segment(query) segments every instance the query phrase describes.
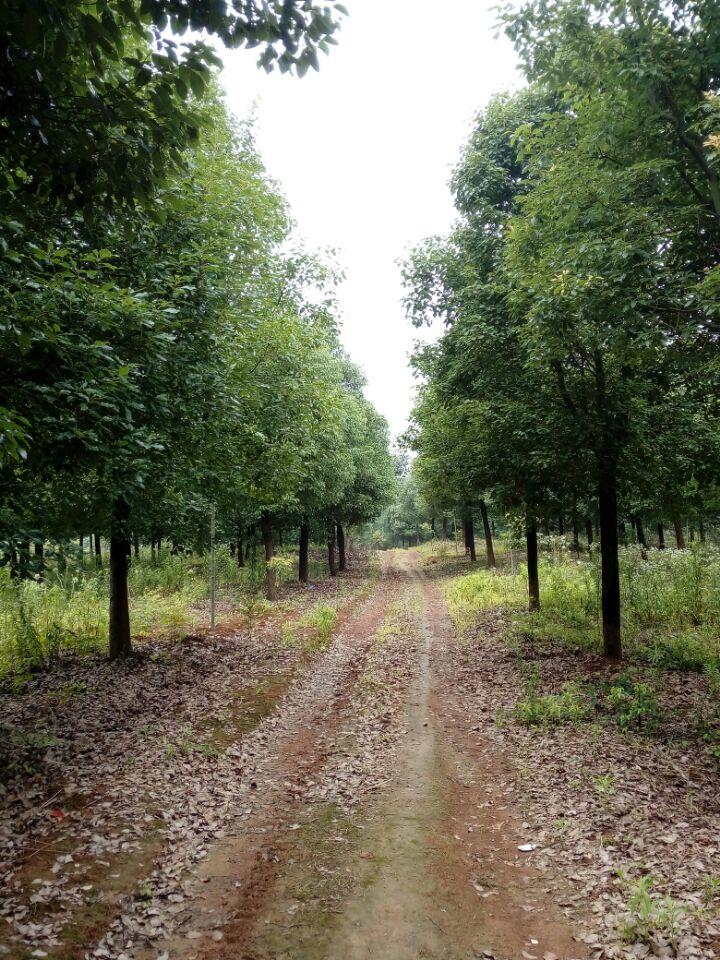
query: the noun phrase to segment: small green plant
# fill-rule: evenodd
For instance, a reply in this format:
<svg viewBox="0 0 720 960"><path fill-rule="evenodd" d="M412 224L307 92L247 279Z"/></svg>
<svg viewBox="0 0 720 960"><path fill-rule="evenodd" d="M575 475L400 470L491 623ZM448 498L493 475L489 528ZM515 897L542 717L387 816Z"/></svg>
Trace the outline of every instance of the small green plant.
<svg viewBox="0 0 720 960"><path fill-rule="evenodd" d="M621 729L655 730L663 720L663 715L655 692L647 683L634 681L629 675L621 675L606 687L607 703Z"/></svg>
<svg viewBox="0 0 720 960"><path fill-rule="evenodd" d="M720 876L713 874L709 874L704 879L702 892L703 898L707 904L713 904L720 896Z"/></svg>
<svg viewBox="0 0 720 960"><path fill-rule="evenodd" d="M310 642L310 646L315 649L325 649L329 644L337 619L337 611L335 607L321 603L314 607L301 621L302 626L311 628L314 634Z"/></svg>
<svg viewBox="0 0 720 960"><path fill-rule="evenodd" d="M577 723L588 718L590 711L590 706L580 686L575 683L569 682L564 684L560 693L539 695L534 683L527 684L524 697L516 703L514 713L515 718L520 724L532 726L555 725L565 723Z"/></svg>
<svg viewBox="0 0 720 960"><path fill-rule="evenodd" d="M669 896L658 898L652 895L653 878L646 875L634 883L628 883L628 911L620 925L620 934L627 943L639 942L648 944L654 936L661 936L675 946L680 934L681 923L687 911L675 900Z"/></svg>
<svg viewBox="0 0 720 960"><path fill-rule="evenodd" d="M614 778L613 774L598 775L594 779L595 787L598 793L602 796L610 796L615 793Z"/></svg>
<svg viewBox="0 0 720 960"><path fill-rule="evenodd" d="M84 681L67 681L63 683L55 690L49 696L61 702L67 702L74 698L87 692L87 685Z"/></svg>
<svg viewBox="0 0 720 960"><path fill-rule="evenodd" d="M0 726L0 770L5 769L11 775L22 774L32 774L37 771L39 754L48 748L57 744L57 740L47 728L23 729Z"/></svg>

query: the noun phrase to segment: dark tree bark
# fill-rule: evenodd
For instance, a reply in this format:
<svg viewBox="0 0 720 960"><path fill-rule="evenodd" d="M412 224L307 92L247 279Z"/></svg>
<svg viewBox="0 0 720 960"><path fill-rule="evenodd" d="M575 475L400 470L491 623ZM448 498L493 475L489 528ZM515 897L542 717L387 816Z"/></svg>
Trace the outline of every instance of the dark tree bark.
<svg viewBox="0 0 720 960"><path fill-rule="evenodd" d="M102 566L102 553L101 538L99 533L94 533L94 547L95 561L96 567L101 568Z"/></svg>
<svg viewBox="0 0 720 960"><path fill-rule="evenodd" d="M486 558L488 568L496 568L496 563L493 542L492 532L489 520L487 508L485 501L481 499L479 504L481 513L486 549Z"/></svg>
<svg viewBox="0 0 720 960"><path fill-rule="evenodd" d="M230 541L228 546L229 548L229 554L231 557L235 557L236 545L235 541Z"/></svg>
<svg viewBox="0 0 720 960"><path fill-rule="evenodd" d="M598 484L600 523L601 569L601 597L604 652L607 657L613 659L622 659L620 600L620 586L618 548L617 477L617 465L612 454L605 453L600 456Z"/></svg>
<svg viewBox="0 0 720 960"><path fill-rule="evenodd" d="M34 545L34 553L36 564L36 573L39 583L44 581L45 568L44 555L44 544L37 540Z"/></svg>
<svg viewBox="0 0 720 960"><path fill-rule="evenodd" d="M81 564L82 565L84 561L84 536L80 535L78 539Z"/></svg>
<svg viewBox="0 0 720 960"><path fill-rule="evenodd" d="M673 518L676 543L678 549L684 549L686 546L683 527L681 519L678 517Z"/></svg>
<svg viewBox="0 0 720 960"><path fill-rule="evenodd" d="M701 543L704 544L706 541L706 535L704 523L702 517L699 521L699 538Z"/></svg>
<svg viewBox="0 0 720 960"><path fill-rule="evenodd" d="M443 515L442 524L442 536L443 540L448 540L448 524L447 517Z"/></svg>
<svg viewBox="0 0 720 960"><path fill-rule="evenodd" d="M662 522L657 523L658 543L659 549L665 549L665 545L664 526Z"/></svg>
<svg viewBox="0 0 720 960"><path fill-rule="evenodd" d="M110 540L110 602L109 625L109 653L111 660L126 656L132 652L129 611L128 576L130 545L128 526L129 514L129 504L122 498L118 498L113 505Z"/></svg>
<svg viewBox="0 0 720 960"><path fill-rule="evenodd" d="M634 516L633 521L635 528L637 541L641 548L641 555L643 559L647 559L648 556L647 551L647 542L642 518L638 515Z"/></svg>
<svg viewBox="0 0 720 960"><path fill-rule="evenodd" d="M466 548L470 558L471 562L477 562L474 532L474 525L472 516L469 516L464 519L463 523L465 536Z"/></svg>
<svg viewBox="0 0 720 960"><path fill-rule="evenodd" d="M277 596L277 579L276 572L271 563L274 557L274 552L273 535L271 518L268 512L264 511L261 516L261 532L264 549L266 565L265 583L266 585L266 596L268 600L275 600Z"/></svg>
<svg viewBox="0 0 720 960"><path fill-rule="evenodd" d="M18 560L18 568L19 574L22 579L30 579L31 541L27 539L20 544Z"/></svg>
<svg viewBox="0 0 720 960"><path fill-rule="evenodd" d="M241 568L245 566L245 562L244 541L242 528L239 528L237 532L236 551L237 565Z"/></svg>
<svg viewBox="0 0 720 960"><path fill-rule="evenodd" d="M251 553L254 557L254 549L256 537L255 526L253 523L248 530L248 540L245 553L246 562L251 559Z"/></svg>
<svg viewBox="0 0 720 960"><path fill-rule="evenodd" d="M346 558L346 553L345 532L342 525L339 521L336 526L337 535L338 557L338 565L340 571L344 571L347 569Z"/></svg>
<svg viewBox="0 0 720 960"><path fill-rule="evenodd" d="M565 528L564 515L560 512L558 519L558 533L562 536L565 532Z"/></svg>
<svg viewBox="0 0 720 960"><path fill-rule="evenodd" d="M624 546L627 542L626 525L624 521L620 521L618 527L620 540ZM602 537L602 530L601 532L601 539Z"/></svg>
<svg viewBox="0 0 720 960"><path fill-rule="evenodd" d="M545 536L550 536L550 527L548 522L547 521L543 521L542 526L543 532Z"/></svg>
<svg viewBox="0 0 720 960"><path fill-rule="evenodd" d="M306 519L301 522L299 534L299 580L304 583L307 583L309 578L309 526Z"/></svg>
<svg viewBox="0 0 720 960"><path fill-rule="evenodd" d="M140 546L139 541L139 537L136 532L133 536L133 550L135 559L139 558Z"/></svg>
<svg viewBox="0 0 720 960"><path fill-rule="evenodd" d="M579 530L578 522L578 518L576 509L573 509L572 514L573 549L578 557L579 559L580 553Z"/></svg>
<svg viewBox="0 0 720 960"><path fill-rule="evenodd" d="M643 522L641 516L636 516L634 519L637 541L643 548L647 548L647 542L645 534Z"/></svg>
<svg viewBox="0 0 720 960"><path fill-rule="evenodd" d="M537 523L534 517L528 514L526 520L526 536L528 581L529 611L537 611L540 607L540 591L539 586L538 563Z"/></svg>
<svg viewBox="0 0 720 960"><path fill-rule="evenodd" d="M328 565L330 576L336 576L337 572L336 566L335 549L336 540L335 539L335 523L331 522L329 527L328 544Z"/></svg>
<svg viewBox="0 0 720 960"><path fill-rule="evenodd" d="M586 536L589 548L593 542L593 525L592 521L590 517L586 517L585 520Z"/></svg>

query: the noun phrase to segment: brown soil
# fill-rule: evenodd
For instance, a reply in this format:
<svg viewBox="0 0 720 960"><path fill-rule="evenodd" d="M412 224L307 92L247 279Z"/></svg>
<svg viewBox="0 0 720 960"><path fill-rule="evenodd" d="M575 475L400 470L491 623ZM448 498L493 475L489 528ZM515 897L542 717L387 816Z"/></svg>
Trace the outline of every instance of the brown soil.
<svg viewBox="0 0 720 960"><path fill-rule="evenodd" d="M567 892L563 881L538 869L533 854L517 849L532 840L513 779L512 766L489 733L479 733L457 688L454 636L436 580L448 573L451 564L424 565L414 550L383 553L380 579L345 603L327 650L300 656L282 670L254 676L252 685L239 687L228 719L209 716L205 728L218 750L236 757L237 777L229 787L229 824L207 841L204 859L187 859L169 904L166 892L130 897L151 873L148 859L157 854L155 876L164 856L154 836L130 856L113 862L116 887L104 881L104 899L96 908L90 900L77 912L61 947L35 956L80 957L84 950L101 958L202 960L468 960L476 956L530 960L585 957L586 953L559 907ZM144 921L153 916L167 935L143 933L130 943L117 936L101 941L112 912ZM24 869L47 870L51 860L38 851Z"/></svg>
<svg viewBox="0 0 720 960"><path fill-rule="evenodd" d="M441 596L413 553L399 553L386 564L375 597L344 627L355 655L332 698L307 704L292 732L280 740L265 783L258 787L262 798L234 836L212 850L197 877L197 898L176 938L164 945L172 958L181 956L241 960L372 960L451 960L481 956L529 958L547 955L570 958L586 955L555 903L562 895L563 885L532 867L532 855L517 850L527 839L521 811L507 792L509 767L490 743L477 742L454 696L445 646L452 629ZM360 675L370 636L381 624L390 603L400 597L415 603L416 611L407 629L416 635L414 679L408 688L394 777L378 797L370 798L351 814L313 808L303 798L300 783L320 770L332 753L332 737Z"/></svg>

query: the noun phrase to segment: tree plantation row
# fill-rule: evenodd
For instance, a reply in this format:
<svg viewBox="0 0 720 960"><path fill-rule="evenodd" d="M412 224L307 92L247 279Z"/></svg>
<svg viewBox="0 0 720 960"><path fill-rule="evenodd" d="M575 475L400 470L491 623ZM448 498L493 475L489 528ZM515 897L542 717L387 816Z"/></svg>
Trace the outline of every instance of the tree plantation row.
<svg viewBox="0 0 720 960"><path fill-rule="evenodd" d="M57 1L26 11L24 3L2 2L2 114L0 282L2 301L0 401L0 549L8 577L58 581L80 536L109 541L110 654L117 657L131 651L127 569L133 540L153 546L164 539L178 550L206 548L214 508L217 538L236 545L238 559L256 530L265 546L267 593L275 595L274 527L299 530L301 579L306 579L309 531L327 543L342 542L343 524L364 522L377 514L390 494L394 475L385 422L363 397L363 377L339 347L332 267L292 246L290 215L277 187L266 174L248 128L228 115L212 79L217 57L209 43L194 39L202 29L231 46L258 46L263 66L305 71L332 40L342 8L303 2L229 5L113 0L77 5Z"/></svg>
<svg viewBox="0 0 720 960"><path fill-rule="evenodd" d="M662 547L667 524L673 525L678 547L685 547L683 525L689 523L701 541L720 513L720 266L720 6L713 0L637 0L559 0L553 4L531 0L503 17L529 85L516 94L496 97L479 116L451 183L459 220L449 237L432 239L416 249L404 268L409 316L417 325L442 318L446 330L437 343L418 350L413 359L422 384L408 440L418 454L414 469L417 486L431 513L486 514L485 502L525 527L530 608L541 603L537 555L537 528L548 524L593 538L593 522L598 522L602 569L602 616L605 654L618 659L622 653L618 549L621 523L645 546L649 529Z"/></svg>

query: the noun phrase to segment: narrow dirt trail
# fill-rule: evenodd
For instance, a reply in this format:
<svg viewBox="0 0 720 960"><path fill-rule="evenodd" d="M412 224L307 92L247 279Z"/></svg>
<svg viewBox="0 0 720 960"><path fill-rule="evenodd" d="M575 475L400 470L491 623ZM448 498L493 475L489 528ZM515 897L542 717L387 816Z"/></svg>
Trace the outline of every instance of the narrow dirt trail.
<svg viewBox="0 0 720 960"><path fill-rule="evenodd" d="M532 856L517 849L525 840L522 813L508 793L509 768L491 744L480 741L453 690L453 664L448 641L453 631L437 584L427 577L416 553L398 551L385 561L377 589L303 681L291 690L272 719L276 733L264 755L255 757L233 831L213 847L185 888L188 897L177 912L174 936L144 956L247 960L457 960L474 957L579 958L585 954L556 903L562 892L562 881L539 874L532 866Z"/></svg>

